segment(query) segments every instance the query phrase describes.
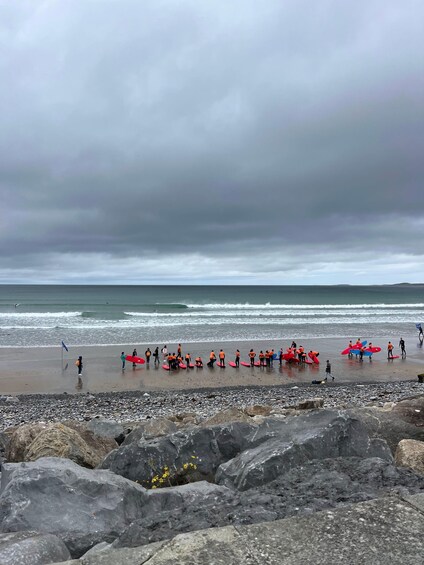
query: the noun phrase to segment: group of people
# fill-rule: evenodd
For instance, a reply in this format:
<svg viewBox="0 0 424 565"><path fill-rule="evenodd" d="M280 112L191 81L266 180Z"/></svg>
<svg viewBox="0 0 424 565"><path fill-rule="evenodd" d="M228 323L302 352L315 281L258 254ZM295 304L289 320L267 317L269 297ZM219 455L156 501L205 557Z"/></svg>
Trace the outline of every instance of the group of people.
<svg viewBox="0 0 424 565"><path fill-rule="evenodd" d="M297 347L296 343L292 342L291 346L284 352L282 348L276 353L274 349L262 350L257 353L252 347L248 353L248 357L250 366L273 367L274 360L278 359L281 366L284 360L290 362L294 356L299 363L305 363L307 358L306 349L302 346ZM203 360L200 355L195 358L193 363L190 352L183 354L181 344L178 344L177 352L169 352L166 344L162 347L161 352L163 360L171 371L181 368L203 368ZM206 364L209 367L214 367L215 363L222 368L226 368L226 354L224 350L220 349L217 355L213 349L209 355L209 359ZM148 366L152 357L155 365L159 365L160 361L159 347L156 347L153 352L148 347L144 353L145 362ZM236 368L240 367L241 357L240 349L236 349L234 356L234 361L230 364ZM125 370L127 359L125 352L121 353L122 370ZM308 354L318 357L320 352L311 350ZM137 350L133 349L132 358L138 357ZM137 363L133 361L133 369Z"/></svg>

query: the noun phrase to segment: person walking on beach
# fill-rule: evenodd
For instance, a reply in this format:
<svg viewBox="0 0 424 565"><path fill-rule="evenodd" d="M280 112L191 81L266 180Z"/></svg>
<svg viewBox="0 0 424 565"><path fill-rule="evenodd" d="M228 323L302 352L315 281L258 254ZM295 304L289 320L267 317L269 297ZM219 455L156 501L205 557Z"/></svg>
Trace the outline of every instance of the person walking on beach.
<svg viewBox="0 0 424 565"><path fill-rule="evenodd" d="M126 358L126 356L124 352L122 352L120 357L122 364L122 370L125 370Z"/></svg>
<svg viewBox="0 0 424 565"><path fill-rule="evenodd" d="M388 355L388 359L393 359L393 349L394 347L390 341L388 342L387 351Z"/></svg>
<svg viewBox="0 0 424 565"><path fill-rule="evenodd" d="M148 347L146 351L145 352L145 357L147 365L149 365L151 355L151 351L149 347Z"/></svg>
<svg viewBox="0 0 424 565"><path fill-rule="evenodd" d="M401 354L402 358L406 357L405 341L404 341L402 337L401 337L399 342L399 346L401 350Z"/></svg>
<svg viewBox="0 0 424 565"><path fill-rule="evenodd" d="M137 350L134 348L132 355L133 357L137 357ZM136 367L136 363L134 361L132 364L133 369L137 368Z"/></svg>
<svg viewBox="0 0 424 565"><path fill-rule="evenodd" d="M237 349L235 355L235 364L236 368L238 368L240 364L240 353L239 349Z"/></svg>
<svg viewBox="0 0 424 565"><path fill-rule="evenodd" d="M82 360L82 356L79 356L76 362L75 363L78 369L78 375L79 377L82 373L83 364Z"/></svg>
<svg viewBox="0 0 424 565"><path fill-rule="evenodd" d="M159 364L159 351L158 347L156 347L153 353L154 361L154 365Z"/></svg>
<svg viewBox="0 0 424 565"><path fill-rule="evenodd" d="M331 377L334 382L334 377L331 372L331 364L329 360L327 360L326 363L326 370L325 368L326 376L326 381L328 377Z"/></svg>

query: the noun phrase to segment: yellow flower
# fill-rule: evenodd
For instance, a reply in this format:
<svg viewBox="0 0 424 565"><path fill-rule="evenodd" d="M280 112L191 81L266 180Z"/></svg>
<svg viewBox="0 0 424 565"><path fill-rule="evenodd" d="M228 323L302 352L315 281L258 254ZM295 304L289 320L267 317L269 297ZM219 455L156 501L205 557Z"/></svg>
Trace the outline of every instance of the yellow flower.
<svg viewBox="0 0 424 565"><path fill-rule="evenodd" d="M183 469L186 470L187 470L188 466L188 464L186 463L184 464L183 465Z"/></svg>
<svg viewBox="0 0 424 565"><path fill-rule="evenodd" d="M155 485L154 485L150 488L155 489L158 487Z"/></svg>

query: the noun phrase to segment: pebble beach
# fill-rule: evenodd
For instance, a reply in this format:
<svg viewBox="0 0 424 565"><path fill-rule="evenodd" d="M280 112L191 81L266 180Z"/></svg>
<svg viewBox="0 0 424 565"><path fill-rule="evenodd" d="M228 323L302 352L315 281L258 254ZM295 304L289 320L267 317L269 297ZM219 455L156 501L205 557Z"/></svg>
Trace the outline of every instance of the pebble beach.
<svg viewBox="0 0 424 565"><path fill-rule="evenodd" d="M317 397L323 398L325 408L342 408L370 406L383 406L387 403L397 402L408 397L422 395L424 391L424 384L413 381L403 381L388 383L350 383L346 384L328 383L321 385L306 384L270 386L245 386L218 388L144 392L140 391L128 391L101 393L94 394L89 392L76 395L67 394L0 396L0 405L1 411L0 426L1 430L24 423L39 421L48 422L58 422L68 420L87 421L97 417L101 417L124 423L179 414L195 413L200 419L210 417L222 410L232 407L244 407L256 405L267 405L276 410L294 407L301 401Z"/></svg>

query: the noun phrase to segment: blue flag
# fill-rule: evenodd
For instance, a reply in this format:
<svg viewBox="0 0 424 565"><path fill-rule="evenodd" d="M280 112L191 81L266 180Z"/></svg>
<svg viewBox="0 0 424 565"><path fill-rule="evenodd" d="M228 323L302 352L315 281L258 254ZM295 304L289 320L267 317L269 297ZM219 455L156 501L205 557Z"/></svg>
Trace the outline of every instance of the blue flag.
<svg viewBox="0 0 424 565"><path fill-rule="evenodd" d="M68 348L62 340L62 346L68 353Z"/></svg>

